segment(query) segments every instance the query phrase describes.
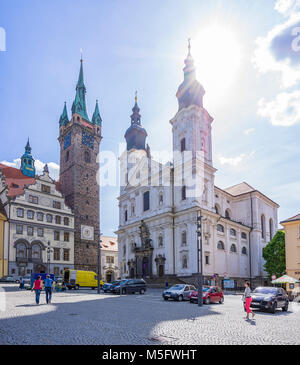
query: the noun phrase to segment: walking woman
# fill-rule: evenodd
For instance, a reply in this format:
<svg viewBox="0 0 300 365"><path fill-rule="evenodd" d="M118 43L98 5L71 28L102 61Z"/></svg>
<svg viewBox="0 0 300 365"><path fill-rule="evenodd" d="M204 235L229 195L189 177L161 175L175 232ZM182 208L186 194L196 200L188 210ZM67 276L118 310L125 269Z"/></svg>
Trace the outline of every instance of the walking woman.
<svg viewBox="0 0 300 365"><path fill-rule="evenodd" d="M252 314L252 318L254 318L255 314L254 313L250 308L250 307L252 300L251 293L250 284L251 283L247 282L245 284L244 298L245 304L246 313L247 311L246 319L249 319L249 315L250 313Z"/></svg>
<svg viewBox="0 0 300 365"><path fill-rule="evenodd" d="M35 279L34 284L32 290L36 291L35 292L35 296L36 304L39 305L40 298L40 294L42 289L42 285L41 276L38 276L36 280Z"/></svg>

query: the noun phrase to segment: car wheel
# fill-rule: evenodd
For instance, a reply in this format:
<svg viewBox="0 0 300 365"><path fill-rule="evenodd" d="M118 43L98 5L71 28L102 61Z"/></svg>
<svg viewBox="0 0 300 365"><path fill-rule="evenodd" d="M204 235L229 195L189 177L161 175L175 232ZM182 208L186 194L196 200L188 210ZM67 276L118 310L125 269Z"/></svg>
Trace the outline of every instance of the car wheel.
<svg viewBox="0 0 300 365"><path fill-rule="evenodd" d="M80 285L76 284L74 289L77 290L79 290L79 286Z"/></svg>
<svg viewBox="0 0 300 365"><path fill-rule="evenodd" d="M179 301L181 301L179 302L183 301L183 296L181 295L179 295L178 300Z"/></svg>
<svg viewBox="0 0 300 365"><path fill-rule="evenodd" d="M145 293L144 289L141 289L140 292L140 294L144 294Z"/></svg>
<svg viewBox="0 0 300 365"><path fill-rule="evenodd" d="M271 313L273 313L273 315L276 311L277 307L277 302L274 302L274 303L271 309Z"/></svg>
<svg viewBox="0 0 300 365"><path fill-rule="evenodd" d="M165 299L163 300L168 301L168 298L166 297L163 298Z"/></svg>
<svg viewBox="0 0 300 365"><path fill-rule="evenodd" d="M205 299L205 304L210 304L210 298L209 297Z"/></svg>
<svg viewBox="0 0 300 365"><path fill-rule="evenodd" d="M285 305L282 309L282 311L285 311L285 313L288 309L289 303L287 300Z"/></svg>
<svg viewBox="0 0 300 365"><path fill-rule="evenodd" d="M219 301L220 304L223 304L224 302L224 297L221 297Z"/></svg>

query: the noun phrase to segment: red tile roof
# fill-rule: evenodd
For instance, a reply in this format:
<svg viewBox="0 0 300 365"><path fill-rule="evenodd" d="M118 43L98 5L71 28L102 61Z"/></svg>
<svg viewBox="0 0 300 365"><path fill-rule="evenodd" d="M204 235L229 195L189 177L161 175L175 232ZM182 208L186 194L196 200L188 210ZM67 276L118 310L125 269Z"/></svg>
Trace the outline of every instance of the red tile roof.
<svg viewBox="0 0 300 365"><path fill-rule="evenodd" d="M5 182L8 186L8 196L13 197L20 195L24 193L24 185L30 185L35 183L35 178L28 177L24 175L23 174L20 169L19 169L5 165L0 163L0 169L1 169L5 179Z"/></svg>

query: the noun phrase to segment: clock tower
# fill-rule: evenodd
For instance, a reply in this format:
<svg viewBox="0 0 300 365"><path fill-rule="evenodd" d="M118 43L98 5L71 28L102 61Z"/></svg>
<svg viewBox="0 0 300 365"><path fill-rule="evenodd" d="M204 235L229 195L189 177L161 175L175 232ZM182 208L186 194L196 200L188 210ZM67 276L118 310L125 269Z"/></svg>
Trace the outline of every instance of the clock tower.
<svg viewBox="0 0 300 365"><path fill-rule="evenodd" d="M73 210L75 217L74 263L75 269L88 270L97 272L97 250L100 221L100 189L98 177L99 171L99 164L98 160L99 148L102 137L101 134L102 122L99 111L98 100L96 103L95 110L91 120L89 119L86 106L86 90L83 77L83 64L81 60L79 77L76 88L76 95L72 107L72 116L70 120L68 117L66 102L59 123L60 165L59 189L64 195L66 202Z"/></svg>

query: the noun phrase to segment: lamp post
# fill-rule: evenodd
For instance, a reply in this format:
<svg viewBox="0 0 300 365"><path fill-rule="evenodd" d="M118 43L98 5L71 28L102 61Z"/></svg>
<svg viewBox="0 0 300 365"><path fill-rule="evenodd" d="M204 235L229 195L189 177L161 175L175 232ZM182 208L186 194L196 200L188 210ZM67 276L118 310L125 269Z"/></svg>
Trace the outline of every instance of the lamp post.
<svg viewBox="0 0 300 365"><path fill-rule="evenodd" d="M53 249L52 249L50 245L50 241L48 241L47 254L48 270L48 274L50 274L50 254Z"/></svg>
<svg viewBox="0 0 300 365"><path fill-rule="evenodd" d="M98 237L98 249L97 247L98 255L98 260L97 265L98 270L97 275L98 273L97 288L97 293L100 294L101 292L100 282L101 278L101 241L101 234L99 230Z"/></svg>
<svg viewBox="0 0 300 365"><path fill-rule="evenodd" d="M197 261L198 267L198 306L202 306L203 304L203 275L202 254L202 218L201 211L200 209L197 213L197 251L198 263Z"/></svg>

